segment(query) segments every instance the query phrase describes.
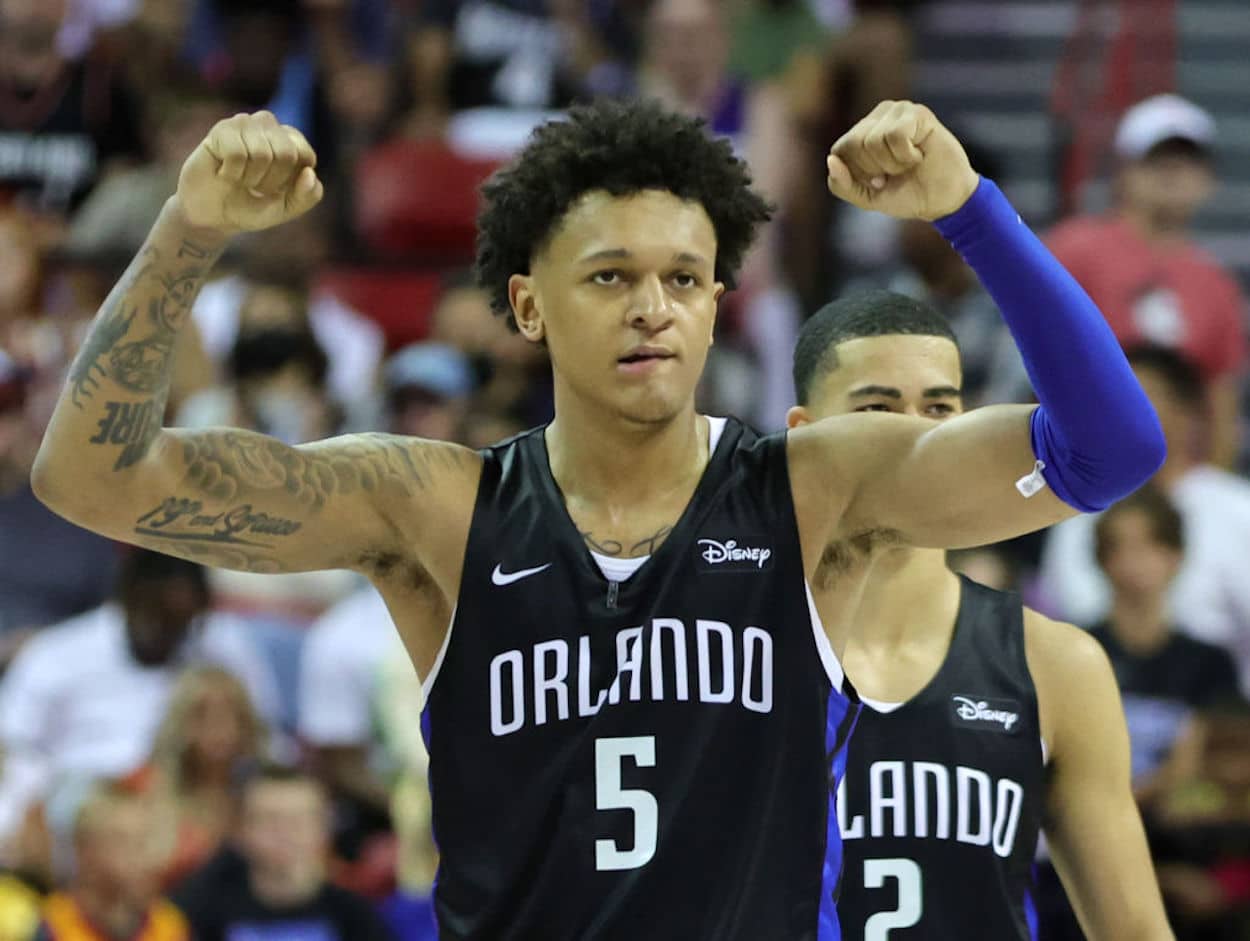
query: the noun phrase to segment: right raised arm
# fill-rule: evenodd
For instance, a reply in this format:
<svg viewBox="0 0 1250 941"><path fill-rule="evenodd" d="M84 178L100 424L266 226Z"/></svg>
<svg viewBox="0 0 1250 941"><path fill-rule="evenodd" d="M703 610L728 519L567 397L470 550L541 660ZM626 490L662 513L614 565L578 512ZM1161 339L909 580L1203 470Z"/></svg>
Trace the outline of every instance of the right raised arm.
<svg viewBox="0 0 1250 941"><path fill-rule="evenodd" d="M79 525L117 539L220 567L273 572L344 567L372 571L406 560L421 564L449 589L459 567L436 542L466 531L479 469L477 456L453 444L372 434L343 437L296 447L242 429L165 430L162 422L169 393L174 342L207 273L234 232L275 226L311 208L321 197L312 151L297 131L280 126L271 115L240 115L217 125L184 166L177 195L169 201L136 259L103 304L65 385L31 473L34 491L49 507Z"/></svg>

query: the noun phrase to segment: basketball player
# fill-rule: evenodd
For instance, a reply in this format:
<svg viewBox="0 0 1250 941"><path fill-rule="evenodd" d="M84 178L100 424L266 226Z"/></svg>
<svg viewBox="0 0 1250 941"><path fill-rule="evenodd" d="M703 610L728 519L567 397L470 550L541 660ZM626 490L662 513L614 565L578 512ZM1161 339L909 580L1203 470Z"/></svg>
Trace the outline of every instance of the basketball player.
<svg viewBox="0 0 1250 941"><path fill-rule="evenodd" d="M1090 941L1171 939L1131 786L1128 736L1115 678L1098 643L1086 632L1022 607L1018 595L988 589L948 570L943 550L908 548L885 538L838 543L818 568L811 586L821 615L847 595L860 599L842 660L863 702L836 802L845 864L839 913L845 935L870 941L945 938L1029 939L1026 899L1039 828L1045 826L1050 851ZM933 308L899 294L876 290L828 304L805 323L795 353L796 406L788 416L791 428L832 415L879 411L944 421L962 413L960 353L948 322Z"/></svg>
<svg viewBox="0 0 1250 941"><path fill-rule="evenodd" d="M232 233L276 225L314 205L322 193L307 143L268 114L236 116L216 126L183 166L178 187L136 261L104 304L59 402L34 471L35 492L66 517L112 536L216 564L267 572L346 567L366 573L382 593L425 683L435 831L443 857L434 901L444 939L837 939L835 898L841 850L829 792L855 712L836 657L847 628L812 616L805 587L826 548L865 533L891 533L900 544L980 545L1110 503L1149 476L1163 457L1158 422L1100 315L927 109L889 101L835 144L827 160L831 190L854 204L902 216L935 219L998 295L1026 354L1048 378L1041 408L992 408L939 425L897 416L854 415L767 438L694 412L694 393L712 337L717 302L768 211L727 142L709 139L698 122L647 104L598 103L539 129L515 162L486 185L479 225L478 278L526 339L547 345L553 363L556 415L551 424L479 453L441 442L367 434L295 447L245 431L161 429L173 339L207 271Z"/></svg>

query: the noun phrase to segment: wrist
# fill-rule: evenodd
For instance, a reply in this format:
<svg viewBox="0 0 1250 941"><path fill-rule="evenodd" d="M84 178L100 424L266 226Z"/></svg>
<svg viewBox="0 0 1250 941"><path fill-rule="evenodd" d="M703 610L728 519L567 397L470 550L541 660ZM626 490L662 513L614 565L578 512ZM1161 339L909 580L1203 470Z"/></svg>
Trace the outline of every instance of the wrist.
<svg viewBox="0 0 1250 941"><path fill-rule="evenodd" d="M233 228L228 230L212 226L200 225L189 218L176 192L166 200L157 224L160 228L170 230L182 238L193 243L202 250L219 255L225 248L230 239L243 230Z"/></svg>
<svg viewBox="0 0 1250 941"><path fill-rule="evenodd" d="M1013 222L1020 222L1019 216L998 187L989 179L978 177L976 186L958 209L932 221L940 233L950 241L972 230L1000 224L1007 219Z"/></svg>

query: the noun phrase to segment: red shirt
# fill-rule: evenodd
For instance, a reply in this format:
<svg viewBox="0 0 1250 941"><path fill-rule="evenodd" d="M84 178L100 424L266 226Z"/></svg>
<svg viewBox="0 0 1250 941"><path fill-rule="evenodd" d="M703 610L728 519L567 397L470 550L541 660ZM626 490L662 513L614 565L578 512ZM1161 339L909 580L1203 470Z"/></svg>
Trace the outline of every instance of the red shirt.
<svg viewBox="0 0 1250 941"><path fill-rule="evenodd" d="M1054 228L1047 239L1049 247L1100 308L1122 345L1147 342L1177 349L1194 361L1206 379L1241 371L1247 351L1243 304L1237 283L1208 254L1188 241L1160 245L1147 242L1130 224L1116 217L1084 217L1072 219Z"/></svg>

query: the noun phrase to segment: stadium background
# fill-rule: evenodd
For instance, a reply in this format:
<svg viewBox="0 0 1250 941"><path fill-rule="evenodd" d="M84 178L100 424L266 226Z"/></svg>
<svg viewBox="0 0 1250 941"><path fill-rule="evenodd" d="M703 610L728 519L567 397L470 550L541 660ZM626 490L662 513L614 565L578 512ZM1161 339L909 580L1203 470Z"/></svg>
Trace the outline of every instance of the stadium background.
<svg viewBox="0 0 1250 941"><path fill-rule="evenodd" d="M1250 14L1239 0L0 0L0 704L0 941L88 937L62 906L71 897L123 924L171 893L206 938L205 902L233 885L223 862L292 889L313 918L342 926L368 909L383 916L349 937L430 938L428 892L434 864L417 721L421 693L377 598L346 572L272 577L196 571L95 539L48 514L29 492L29 464L85 325L173 189L180 161L218 117L265 106L307 134L318 153L328 198L316 212L280 230L239 239L200 298L178 359L169 422L250 426L293 442L375 428L484 445L548 418L552 397L545 359L494 318L470 278L476 186L549 114L596 95L650 95L707 118L714 132L731 136L781 211L724 307L700 407L778 428L790 399L789 353L802 316L839 291L881 284L931 300L951 317L964 348L970 404L1028 400L1029 389L991 302L932 231L836 207L824 189L822 152L877 100L907 97L927 103L965 141L977 169L995 178L1092 292L1146 270L1128 306L1124 340L1171 348L1153 367L1186 464L1164 482L1184 521L1185 557L1165 626L1212 646L1187 648L1194 669L1152 685L1121 669L1134 744L1135 784L1179 938L1245 938L1250 927L1250 719L1236 690L1250 692L1250 398L1246 398L1244 286L1250 276ZM994 584L1018 587L1033 606L1088 626L1114 606L1130 636L1162 537L1147 531L1108 594L1086 528L958 554L955 564ZM1147 245L1129 231L1079 217L1125 208L1124 172L1183 124L1216 185L1187 232ZM268 800L239 800L249 770L272 764L301 767L330 794L327 816L278 775ZM1168 91L1187 97L1213 122L1214 133L1173 101L1146 115L1138 150L1116 132L1130 105ZM1077 937L1041 853L1038 894L1047 939ZM164 937L154 915L136 937Z"/></svg>

